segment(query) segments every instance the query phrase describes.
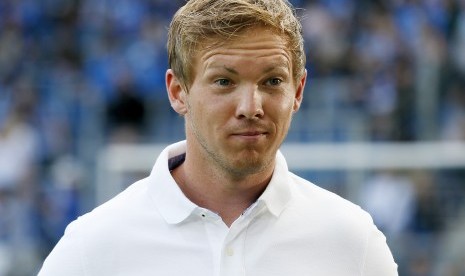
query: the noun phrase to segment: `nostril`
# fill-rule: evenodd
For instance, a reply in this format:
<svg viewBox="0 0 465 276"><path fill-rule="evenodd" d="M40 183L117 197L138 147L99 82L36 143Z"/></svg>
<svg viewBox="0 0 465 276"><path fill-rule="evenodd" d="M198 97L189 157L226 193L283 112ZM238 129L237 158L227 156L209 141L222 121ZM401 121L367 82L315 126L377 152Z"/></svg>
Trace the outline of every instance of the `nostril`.
<svg viewBox="0 0 465 276"><path fill-rule="evenodd" d="M262 109L256 109L255 111L245 112L239 112L237 115L238 118L253 119L262 118L264 115L264 113Z"/></svg>

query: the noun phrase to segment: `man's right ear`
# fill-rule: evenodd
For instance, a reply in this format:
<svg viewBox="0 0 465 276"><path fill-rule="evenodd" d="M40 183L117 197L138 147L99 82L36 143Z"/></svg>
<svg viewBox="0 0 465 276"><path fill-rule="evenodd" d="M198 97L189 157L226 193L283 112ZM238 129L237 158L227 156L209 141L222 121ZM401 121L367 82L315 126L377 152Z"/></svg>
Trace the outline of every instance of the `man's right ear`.
<svg viewBox="0 0 465 276"><path fill-rule="evenodd" d="M172 69L168 69L165 76L166 86L170 103L173 109L179 114L183 116L187 113L186 92L178 79L175 75Z"/></svg>

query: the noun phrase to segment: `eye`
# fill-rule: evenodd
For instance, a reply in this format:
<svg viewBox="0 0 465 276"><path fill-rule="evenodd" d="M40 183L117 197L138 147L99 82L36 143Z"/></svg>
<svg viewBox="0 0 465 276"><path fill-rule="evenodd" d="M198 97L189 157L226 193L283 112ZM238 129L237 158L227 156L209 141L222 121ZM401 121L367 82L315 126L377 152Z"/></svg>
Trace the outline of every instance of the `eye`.
<svg viewBox="0 0 465 276"><path fill-rule="evenodd" d="M282 83L282 80L279 78L270 78L272 79L268 79L265 84L268 85L273 86L277 86Z"/></svg>
<svg viewBox="0 0 465 276"><path fill-rule="evenodd" d="M215 84L219 85L220 86L227 86L231 85L231 81L228 79L226 79L222 78L224 79L219 79L215 80Z"/></svg>

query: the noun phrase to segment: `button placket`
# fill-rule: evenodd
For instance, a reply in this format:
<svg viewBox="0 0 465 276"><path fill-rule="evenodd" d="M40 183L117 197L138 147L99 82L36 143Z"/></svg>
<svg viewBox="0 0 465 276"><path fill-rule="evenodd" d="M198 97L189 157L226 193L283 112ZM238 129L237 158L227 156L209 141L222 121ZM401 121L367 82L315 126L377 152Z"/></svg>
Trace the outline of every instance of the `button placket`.
<svg viewBox="0 0 465 276"><path fill-rule="evenodd" d="M252 220L251 213L246 212L243 216L239 217L231 226L228 233L225 238L222 253L220 264L220 276L231 276L244 275L244 245L246 237L247 231L248 226Z"/></svg>
<svg viewBox="0 0 465 276"><path fill-rule="evenodd" d="M223 248L224 241L228 231L228 229L219 216L209 210L205 209L200 209L198 215L198 216L203 222L212 254L214 275L219 275L220 268L221 264L221 260L224 253Z"/></svg>
<svg viewBox="0 0 465 276"><path fill-rule="evenodd" d="M227 246L229 247L226 247L226 251L225 251L227 256L232 257L234 254L234 250L231 246Z"/></svg>

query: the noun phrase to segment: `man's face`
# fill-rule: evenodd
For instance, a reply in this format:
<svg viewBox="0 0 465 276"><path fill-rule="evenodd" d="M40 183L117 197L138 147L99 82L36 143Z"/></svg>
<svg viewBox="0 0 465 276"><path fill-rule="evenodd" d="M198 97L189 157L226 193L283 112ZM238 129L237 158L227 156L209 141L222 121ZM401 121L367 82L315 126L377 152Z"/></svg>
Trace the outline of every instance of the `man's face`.
<svg viewBox="0 0 465 276"><path fill-rule="evenodd" d="M255 28L225 45L200 51L193 64L193 81L188 93L182 92L184 98L187 142L189 151L200 155L202 159L226 171L233 176L241 177L262 171L274 165L275 154L287 134L293 113L300 107L305 80L305 75L296 83L293 77L291 56L287 49L285 39L263 28Z"/></svg>

